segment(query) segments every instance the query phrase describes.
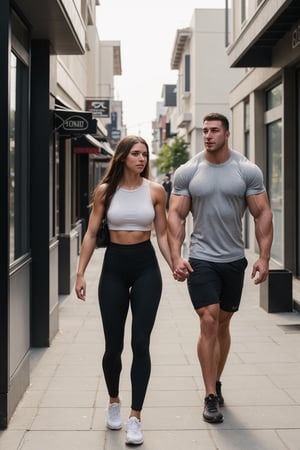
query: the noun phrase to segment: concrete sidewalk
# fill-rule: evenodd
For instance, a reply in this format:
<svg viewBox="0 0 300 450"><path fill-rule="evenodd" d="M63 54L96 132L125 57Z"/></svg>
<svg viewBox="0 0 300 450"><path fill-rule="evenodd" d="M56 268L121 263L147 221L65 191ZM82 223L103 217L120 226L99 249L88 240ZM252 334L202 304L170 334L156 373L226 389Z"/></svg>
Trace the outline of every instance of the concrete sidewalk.
<svg viewBox="0 0 300 450"><path fill-rule="evenodd" d="M232 320L232 348L222 380L225 403L223 410L224 420L222 424L211 425L202 420L204 390L196 350L199 325L187 294L186 284L175 282L166 264L158 253L164 280L163 295L152 339L152 374L142 416L142 426L144 437L143 450L217 450L267 450L300 449L300 330L281 326L300 324L300 313L267 314L259 305L259 289L249 277L254 255L247 253L249 265L247 270L244 293L240 310ZM107 395L101 365L103 349L103 336L97 300L97 284L104 250L100 249L95 252L86 274L88 286L88 299L86 303L78 301L73 293L61 300L60 313L60 330L49 349L32 349L31 384L10 422L8 429L0 433L0 450L125 450L125 426L130 404L130 380L129 376L131 353L129 340L130 316L128 317L121 383L123 430L117 431L107 430L105 426Z"/></svg>

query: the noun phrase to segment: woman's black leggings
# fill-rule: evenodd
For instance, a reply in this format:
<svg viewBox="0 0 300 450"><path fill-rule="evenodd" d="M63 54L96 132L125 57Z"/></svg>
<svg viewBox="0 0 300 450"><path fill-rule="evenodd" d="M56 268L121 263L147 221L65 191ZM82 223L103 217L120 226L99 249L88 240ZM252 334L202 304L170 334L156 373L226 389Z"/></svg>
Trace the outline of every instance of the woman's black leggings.
<svg viewBox="0 0 300 450"><path fill-rule="evenodd" d="M131 344L133 353L131 371L132 399L131 408L138 411L142 409L151 370L151 364L149 347L151 334L160 300L162 289L162 282L161 275L155 252L150 240L138 244L124 245L110 243L106 251L99 283L98 294L105 338L105 351L102 362L105 379L108 391L110 397L117 397L119 393L119 380L122 367L121 356L123 347L125 324L130 303L132 314Z"/></svg>

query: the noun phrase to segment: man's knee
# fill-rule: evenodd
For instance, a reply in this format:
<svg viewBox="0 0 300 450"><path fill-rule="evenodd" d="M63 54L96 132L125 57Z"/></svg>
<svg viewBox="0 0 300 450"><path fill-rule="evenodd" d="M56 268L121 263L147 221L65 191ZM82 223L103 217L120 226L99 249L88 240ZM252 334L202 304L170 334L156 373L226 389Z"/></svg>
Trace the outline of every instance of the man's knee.
<svg viewBox="0 0 300 450"><path fill-rule="evenodd" d="M198 313L200 319L200 323L201 335L207 337L212 337L217 336L218 332L219 324L218 312L214 309L210 308L201 308L201 312Z"/></svg>

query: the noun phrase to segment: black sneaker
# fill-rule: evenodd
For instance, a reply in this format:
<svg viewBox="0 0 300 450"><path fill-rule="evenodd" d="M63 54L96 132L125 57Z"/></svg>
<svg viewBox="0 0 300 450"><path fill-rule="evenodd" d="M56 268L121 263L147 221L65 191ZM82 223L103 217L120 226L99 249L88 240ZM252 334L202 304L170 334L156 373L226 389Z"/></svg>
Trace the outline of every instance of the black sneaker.
<svg viewBox="0 0 300 450"><path fill-rule="evenodd" d="M220 381L216 381L216 392L218 399L219 406L222 407L224 406L224 399L221 392L221 387L222 385Z"/></svg>
<svg viewBox="0 0 300 450"><path fill-rule="evenodd" d="M221 412L219 411L218 398L217 396L213 394L209 394L205 399L205 404L203 413L203 417L205 421L212 423L218 423L223 422L223 416Z"/></svg>

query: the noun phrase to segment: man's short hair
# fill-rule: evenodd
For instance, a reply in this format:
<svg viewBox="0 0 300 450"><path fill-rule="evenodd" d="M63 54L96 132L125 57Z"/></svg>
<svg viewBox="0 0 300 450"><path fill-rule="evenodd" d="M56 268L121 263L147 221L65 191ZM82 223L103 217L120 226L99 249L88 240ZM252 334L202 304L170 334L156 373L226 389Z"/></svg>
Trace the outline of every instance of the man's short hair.
<svg viewBox="0 0 300 450"><path fill-rule="evenodd" d="M225 130L228 131L229 129L229 122L227 118L227 117L222 114L218 113L209 113L203 118L203 122L206 121L221 121L222 124Z"/></svg>

